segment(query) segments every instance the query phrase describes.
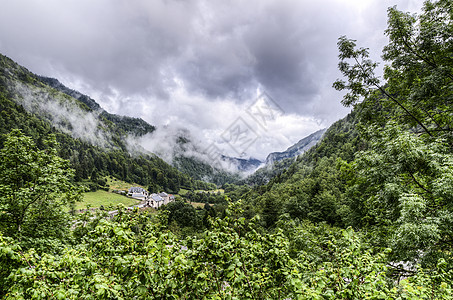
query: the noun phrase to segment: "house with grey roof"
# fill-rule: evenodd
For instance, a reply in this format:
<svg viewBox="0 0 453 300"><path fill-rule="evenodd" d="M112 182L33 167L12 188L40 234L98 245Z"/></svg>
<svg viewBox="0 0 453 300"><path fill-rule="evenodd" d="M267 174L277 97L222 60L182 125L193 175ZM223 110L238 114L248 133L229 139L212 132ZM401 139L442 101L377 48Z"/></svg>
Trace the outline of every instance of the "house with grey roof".
<svg viewBox="0 0 453 300"><path fill-rule="evenodd" d="M157 208L155 209L162 207L160 206L165 205L175 200L175 197L164 192L158 194L154 193L149 196L147 200L147 205L150 207Z"/></svg>
<svg viewBox="0 0 453 300"><path fill-rule="evenodd" d="M169 195L167 193L163 192L159 193L158 195L163 199L164 203L164 204L168 204L169 202Z"/></svg>
<svg viewBox="0 0 453 300"><path fill-rule="evenodd" d="M155 193L151 194L147 201L147 205L150 207L156 208L156 209L164 205L164 199L158 194Z"/></svg>
<svg viewBox="0 0 453 300"><path fill-rule="evenodd" d="M141 200L145 200L147 199L149 195L147 191L144 189L140 187L131 187L129 190L127 195L135 199Z"/></svg>
<svg viewBox="0 0 453 300"><path fill-rule="evenodd" d="M142 203L140 205L146 206L148 207L159 208L163 205L165 205L175 200L175 198L173 195L165 193L166 192L157 193L159 194L155 193L150 194L149 192L144 189L140 187L131 187L129 190L127 195L133 198L138 200L142 200ZM138 207L141 208L143 207Z"/></svg>

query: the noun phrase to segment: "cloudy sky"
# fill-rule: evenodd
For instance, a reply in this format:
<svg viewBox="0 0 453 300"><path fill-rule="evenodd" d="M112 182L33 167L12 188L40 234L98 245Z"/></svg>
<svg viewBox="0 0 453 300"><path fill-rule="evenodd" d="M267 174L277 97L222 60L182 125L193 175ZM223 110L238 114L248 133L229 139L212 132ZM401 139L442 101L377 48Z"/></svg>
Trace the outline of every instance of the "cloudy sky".
<svg viewBox="0 0 453 300"><path fill-rule="evenodd" d="M397 5L400 10L418 12L421 0L246 0L28 0L2 1L0 13L0 52L38 74L57 78L66 85L90 96L100 103L109 112L139 117L169 133L179 128L188 129L196 142L207 147L213 144L227 155L263 158L270 152L283 150L305 136L334 122L349 113L340 103L341 94L330 87L340 75L337 69L337 38L342 35L357 39L360 46L370 47L373 58L378 59L386 39L383 33L386 27L386 7ZM269 96L275 112L264 126L248 111L260 104L255 99L264 92ZM253 132L253 143L243 143L240 148L232 146L228 130L239 124Z"/></svg>

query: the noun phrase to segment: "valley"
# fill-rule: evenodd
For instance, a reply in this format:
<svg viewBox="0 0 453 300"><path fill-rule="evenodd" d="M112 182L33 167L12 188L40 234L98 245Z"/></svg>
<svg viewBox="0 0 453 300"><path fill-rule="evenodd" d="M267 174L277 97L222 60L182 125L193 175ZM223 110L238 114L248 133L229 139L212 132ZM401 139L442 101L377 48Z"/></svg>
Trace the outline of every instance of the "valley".
<svg viewBox="0 0 453 300"><path fill-rule="evenodd" d="M211 101L223 109L215 114L206 104L206 116L196 111L196 121L205 124L230 124L225 128L205 129L211 136L234 132L216 144L200 139L200 132L191 132L192 123L176 130L166 125L149 123L140 118L108 112L94 99L61 83L58 79L38 75L0 53L0 299L451 299L453 292L453 117L452 2L448 0L426 1L418 14L405 13L396 7L388 7L387 44L381 53L386 65L382 75L368 48L361 48L356 40L341 36L337 39L339 79L332 86L339 92L338 101L351 111L325 128L311 119L301 117L289 109L305 109L312 104L281 102L287 113L269 98L266 106L253 106L254 110L266 110L268 118L256 119L253 124L240 114L230 123L214 123L233 112L243 99L231 92L223 103L217 98ZM194 110L210 96L169 72L174 82L167 87L186 101L178 104ZM295 137L300 127L294 120L313 125L314 132ZM274 142L270 134L283 144L298 140L291 146L269 151ZM242 147L234 156L220 151L238 145ZM187 68L200 76L200 65L192 63ZM159 91L170 107L177 101ZM261 160L247 154L262 148ZM210 145L220 150L214 156L206 150ZM268 77L285 87L283 78ZM118 101L139 103L129 97ZM180 95L182 86L192 93ZM287 64L288 71L297 64ZM222 76L214 72L207 77ZM167 114L168 121L177 118ZM225 61L238 59L233 55Z"/></svg>

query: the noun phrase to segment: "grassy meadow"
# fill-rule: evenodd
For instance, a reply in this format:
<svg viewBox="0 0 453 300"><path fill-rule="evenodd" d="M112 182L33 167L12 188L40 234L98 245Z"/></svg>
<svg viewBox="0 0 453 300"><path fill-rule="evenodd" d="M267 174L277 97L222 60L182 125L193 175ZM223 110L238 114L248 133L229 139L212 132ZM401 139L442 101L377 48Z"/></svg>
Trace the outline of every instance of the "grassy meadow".
<svg viewBox="0 0 453 300"><path fill-rule="evenodd" d="M121 203L126 206L131 206L139 203L140 201L121 195L114 193L108 192L103 190L99 190L95 192L91 192L83 193L83 201L76 203L76 209L85 209L89 205L93 208L98 208L102 205L106 208L109 206L115 206Z"/></svg>

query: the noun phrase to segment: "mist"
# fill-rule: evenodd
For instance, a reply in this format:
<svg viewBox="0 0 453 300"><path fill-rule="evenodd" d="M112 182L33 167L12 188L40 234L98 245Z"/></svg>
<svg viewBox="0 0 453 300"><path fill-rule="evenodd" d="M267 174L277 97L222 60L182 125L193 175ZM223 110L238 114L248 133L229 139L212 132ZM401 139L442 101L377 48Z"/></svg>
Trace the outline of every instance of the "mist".
<svg viewBox="0 0 453 300"><path fill-rule="evenodd" d="M74 138L80 139L93 145L105 148L112 148L113 146L111 135L101 128L105 125L99 119L99 113L90 111L83 109L70 97L51 88L45 89L36 87L16 80L12 82L12 86L15 93L15 100L24 107L26 111L43 116L50 121L53 126L59 130L70 135Z"/></svg>

